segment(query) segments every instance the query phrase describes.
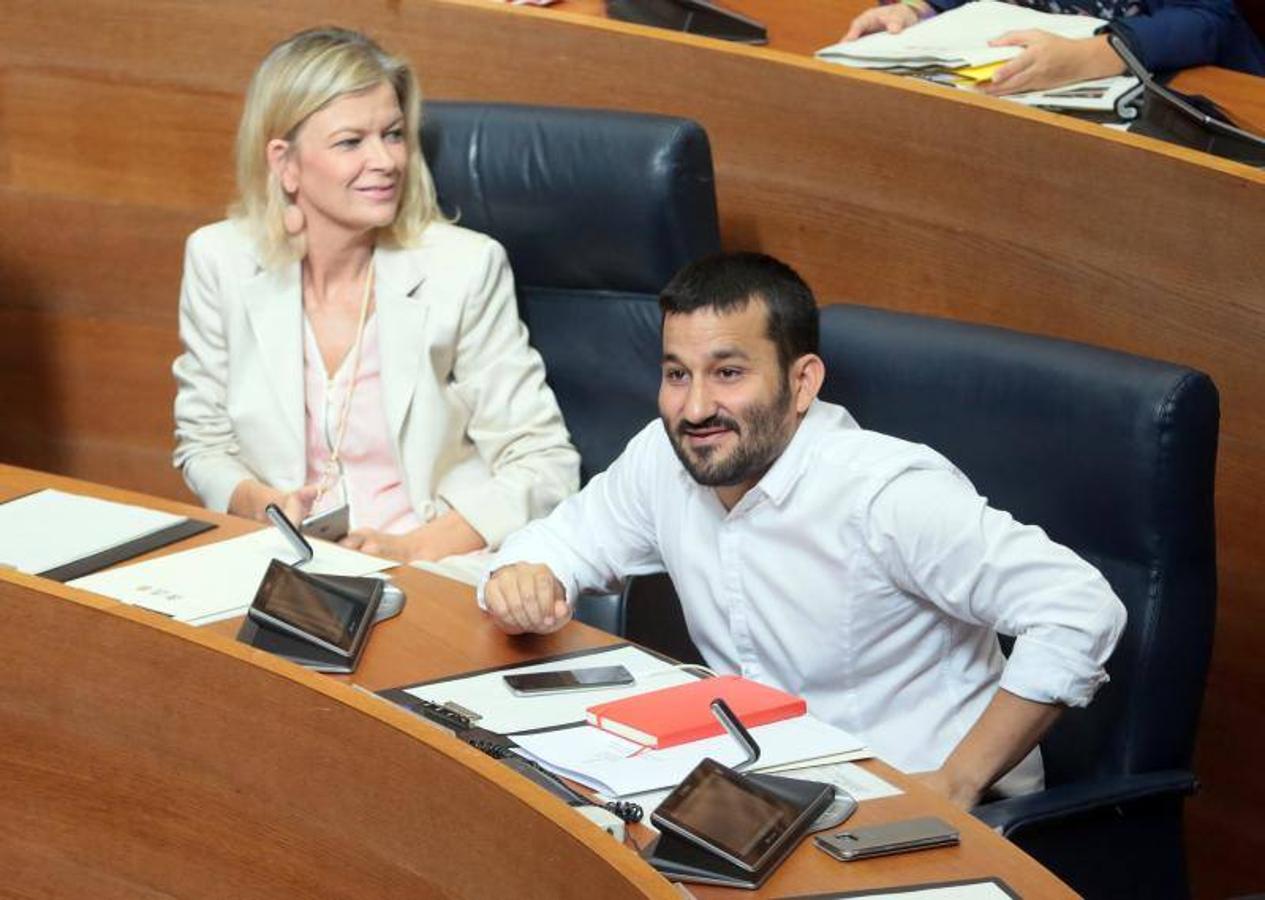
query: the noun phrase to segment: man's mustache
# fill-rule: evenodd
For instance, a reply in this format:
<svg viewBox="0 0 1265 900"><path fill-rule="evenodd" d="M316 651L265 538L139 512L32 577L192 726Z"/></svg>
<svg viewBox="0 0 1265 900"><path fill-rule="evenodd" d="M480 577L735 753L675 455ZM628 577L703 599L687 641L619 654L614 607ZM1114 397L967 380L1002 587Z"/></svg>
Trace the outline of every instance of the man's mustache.
<svg viewBox="0 0 1265 900"><path fill-rule="evenodd" d="M717 414L699 422L691 422L687 420L681 420L676 427L677 436L685 436L695 431L705 431L720 428L730 429L736 433L742 432L736 420Z"/></svg>

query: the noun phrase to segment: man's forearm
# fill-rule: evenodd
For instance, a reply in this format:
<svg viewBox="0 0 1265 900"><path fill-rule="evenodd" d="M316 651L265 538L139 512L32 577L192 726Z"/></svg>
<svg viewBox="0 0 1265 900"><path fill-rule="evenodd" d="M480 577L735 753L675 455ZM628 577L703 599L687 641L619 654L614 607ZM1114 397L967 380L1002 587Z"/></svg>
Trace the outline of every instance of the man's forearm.
<svg viewBox="0 0 1265 900"><path fill-rule="evenodd" d="M968 809L976 804L984 791L1023 759L1037 744L1057 719L1064 707L1025 699L1000 688L981 716L950 754L940 769L921 776L924 782L948 796L955 804Z"/></svg>

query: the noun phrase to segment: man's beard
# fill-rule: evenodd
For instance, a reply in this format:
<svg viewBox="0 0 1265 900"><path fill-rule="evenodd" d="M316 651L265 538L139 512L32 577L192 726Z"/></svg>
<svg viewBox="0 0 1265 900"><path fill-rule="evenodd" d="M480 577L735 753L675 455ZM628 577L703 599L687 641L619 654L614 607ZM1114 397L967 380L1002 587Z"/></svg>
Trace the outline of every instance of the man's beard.
<svg viewBox="0 0 1265 900"><path fill-rule="evenodd" d="M665 428L678 459L697 483L711 488L736 485L761 475L771 466L784 449L787 441L782 426L791 403L790 385L784 384L778 396L765 405L751 408L741 425L733 419L717 414L701 422L688 422L682 418L674 430L664 419ZM686 449L687 428L698 430L718 427L730 429L738 438L737 444L727 457L717 460L711 459L718 451L717 446L705 446L692 450Z"/></svg>

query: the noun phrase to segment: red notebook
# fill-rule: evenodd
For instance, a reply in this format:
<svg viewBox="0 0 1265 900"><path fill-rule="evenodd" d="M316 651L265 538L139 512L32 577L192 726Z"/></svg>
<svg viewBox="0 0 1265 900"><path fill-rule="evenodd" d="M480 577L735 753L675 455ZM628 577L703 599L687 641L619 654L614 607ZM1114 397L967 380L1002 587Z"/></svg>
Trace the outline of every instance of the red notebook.
<svg viewBox="0 0 1265 900"><path fill-rule="evenodd" d="M806 712L806 700L736 675L704 679L594 706L586 710L589 723L643 745L660 749L721 734L725 731L710 709L710 703L717 698L723 698L744 726L750 728L802 715Z"/></svg>

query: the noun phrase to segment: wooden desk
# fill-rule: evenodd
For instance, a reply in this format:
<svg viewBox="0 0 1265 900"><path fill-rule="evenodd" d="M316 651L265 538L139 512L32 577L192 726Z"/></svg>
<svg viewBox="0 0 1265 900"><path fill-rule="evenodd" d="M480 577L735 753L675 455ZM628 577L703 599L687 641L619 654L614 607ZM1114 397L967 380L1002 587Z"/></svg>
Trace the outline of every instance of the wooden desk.
<svg viewBox="0 0 1265 900"><path fill-rule="evenodd" d="M726 0L725 6L766 24L769 28L768 49L803 57L812 57L816 51L838 39L858 14L877 5L873 0L797 0L792 4L779 0ZM1180 73L1173 81L1175 89L1188 93L1205 95L1233 114L1240 124L1265 135L1265 79L1243 73L1212 66L1203 66ZM606 19L605 0L563 0L559 5L539 10L545 14L557 11Z"/></svg>
<svg viewBox="0 0 1265 900"><path fill-rule="evenodd" d="M324 0L276 4L239 0L9 0L0 19L0 396L5 400L0 459L175 497L188 497L169 463L177 296L184 236L222 214L232 192L231 146L244 85L268 46L295 30L328 21L363 28L418 64L428 96L632 109L693 117L707 128L714 151L723 238L729 248L765 250L797 266L825 303L843 299L1084 341L1189 364L1211 373L1222 392L1221 450L1217 484L1220 618L1196 768L1204 788L1187 806L1196 893L1209 897L1256 891L1265 838L1258 821L1265 785L1255 748L1264 743L1265 533L1257 521L1265 499L1265 368L1258 363L1265 333L1265 172L1040 111L813 61L803 54L839 35L851 0L727 0L771 25L773 48L749 48L613 22L592 15L597 0L566 0L554 10L525 9L483 0Z"/></svg>
<svg viewBox="0 0 1265 900"><path fill-rule="evenodd" d="M233 641L236 622L197 629L42 579L0 571L0 651L7 679L0 705L0 859L5 860L7 896L352 896L675 897L676 892L644 863L541 790L425 722L336 678L313 674ZM610 637L575 623L556 635L508 639L475 608L468 587L407 567L393 573L410 598L403 615L376 628L353 683L374 690L477 668L610 643ZM862 804L853 821L867 825L931 812L953 821L963 834L961 846L844 866L804 844L757 897L999 875L1025 897L1073 897L1052 875L992 831L877 761L868 765L907 793ZM208 513L184 505L0 465L0 500L46 485L203 517ZM242 520L213 515L220 528L162 552L222 539L256 527ZM749 896L698 886L698 896Z"/></svg>

